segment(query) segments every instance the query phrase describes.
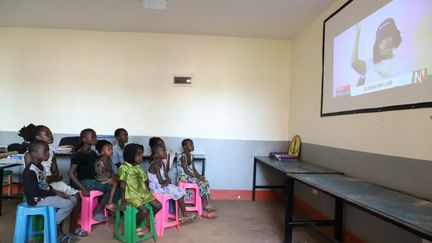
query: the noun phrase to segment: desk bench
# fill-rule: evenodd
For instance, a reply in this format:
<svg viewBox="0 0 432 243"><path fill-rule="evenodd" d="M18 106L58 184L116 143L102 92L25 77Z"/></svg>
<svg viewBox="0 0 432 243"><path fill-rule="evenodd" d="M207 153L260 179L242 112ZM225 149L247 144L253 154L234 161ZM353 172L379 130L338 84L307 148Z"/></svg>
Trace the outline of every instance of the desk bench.
<svg viewBox="0 0 432 243"><path fill-rule="evenodd" d="M362 180L341 175L307 174L289 174L292 179L300 182L317 189L335 198L336 226L337 225L343 226L343 203L346 203L361 210L400 227L412 233L428 240L432 240L432 202L418 198L402 193ZM287 225L290 232L295 223ZM342 241L342 238L338 237L336 241ZM338 215L337 211L341 211Z"/></svg>

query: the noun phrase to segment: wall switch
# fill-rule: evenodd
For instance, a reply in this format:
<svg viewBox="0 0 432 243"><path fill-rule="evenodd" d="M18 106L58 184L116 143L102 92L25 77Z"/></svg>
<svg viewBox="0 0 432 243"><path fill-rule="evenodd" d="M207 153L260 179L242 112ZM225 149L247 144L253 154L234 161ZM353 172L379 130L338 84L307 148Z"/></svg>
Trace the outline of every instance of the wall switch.
<svg viewBox="0 0 432 243"><path fill-rule="evenodd" d="M312 189L312 195L313 193L316 197L318 194L318 190L316 189Z"/></svg>

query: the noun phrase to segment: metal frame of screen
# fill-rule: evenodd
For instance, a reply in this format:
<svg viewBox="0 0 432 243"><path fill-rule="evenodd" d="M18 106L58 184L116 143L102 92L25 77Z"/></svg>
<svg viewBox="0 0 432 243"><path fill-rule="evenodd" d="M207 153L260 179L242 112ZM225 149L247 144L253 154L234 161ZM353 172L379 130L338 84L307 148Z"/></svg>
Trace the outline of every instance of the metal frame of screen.
<svg viewBox="0 0 432 243"><path fill-rule="evenodd" d="M325 28L326 22L342 10L354 0L349 0L343 5L339 8L327 18L324 20L323 25L322 60L322 74L321 97L321 103L320 116L323 117L331 116L346 115L352 114L367 113L380 112L397 110L425 108L432 107L432 102L425 102L408 104L398 105L394 105L381 107L371 108L367 108L351 110L336 112L323 113L323 106L324 84L324 72L325 38Z"/></svg>

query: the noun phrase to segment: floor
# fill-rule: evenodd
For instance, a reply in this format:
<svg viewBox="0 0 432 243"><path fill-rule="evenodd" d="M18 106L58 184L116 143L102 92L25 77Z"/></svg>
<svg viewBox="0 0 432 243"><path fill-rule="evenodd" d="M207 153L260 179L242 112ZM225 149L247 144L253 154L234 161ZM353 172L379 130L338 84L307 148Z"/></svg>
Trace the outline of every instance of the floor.
<svg viewBox="0 0 432 243"><path fill-rule="evenodd" d="M277 243L282 242L283 236L283 204L269 202L231 201L215 201L214 203L218 210L217 212L219 217L215 220L201 219L196 223L192 223L181 227L179 231L172 228L166 230L164 237L158 238L158 243L174 242L181 243L196 243L200 242L211 243L238 243L242 242L255 243ZM19 202L16 200L4 200L3 205L2 216L0 216L0 243L9 243L13 242L13 237L15 218L15 212L16 206ZM308 227L299 227L294 229L293 238L295 243L322 243L331 242L318 233L316 230ZM108 228L104 225L93 226L93 230L89 236L80 240L80 243L114 242L112 235L113 230L112 227ZM295 211L296 218L302 216L301 212ZM153 240L147 240L147 242L153 242Z"/></svg>

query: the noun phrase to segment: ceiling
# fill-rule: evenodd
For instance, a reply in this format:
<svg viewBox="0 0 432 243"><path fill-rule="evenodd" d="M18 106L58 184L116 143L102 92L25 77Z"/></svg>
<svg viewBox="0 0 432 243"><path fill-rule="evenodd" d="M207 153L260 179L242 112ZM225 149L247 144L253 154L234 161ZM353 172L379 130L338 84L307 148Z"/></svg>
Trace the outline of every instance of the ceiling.
<svg viewBox="0 0 432 243"><path fill-rule="evenodd" d="M26 27L95 30L104 31L137 32L147 32L181 34L211 35L275 39L291 39L333 4L337 0L168 0L168 8L163 10L153 10L145 9L139 0L0 0L0 26L11 27Z"/></svg>

